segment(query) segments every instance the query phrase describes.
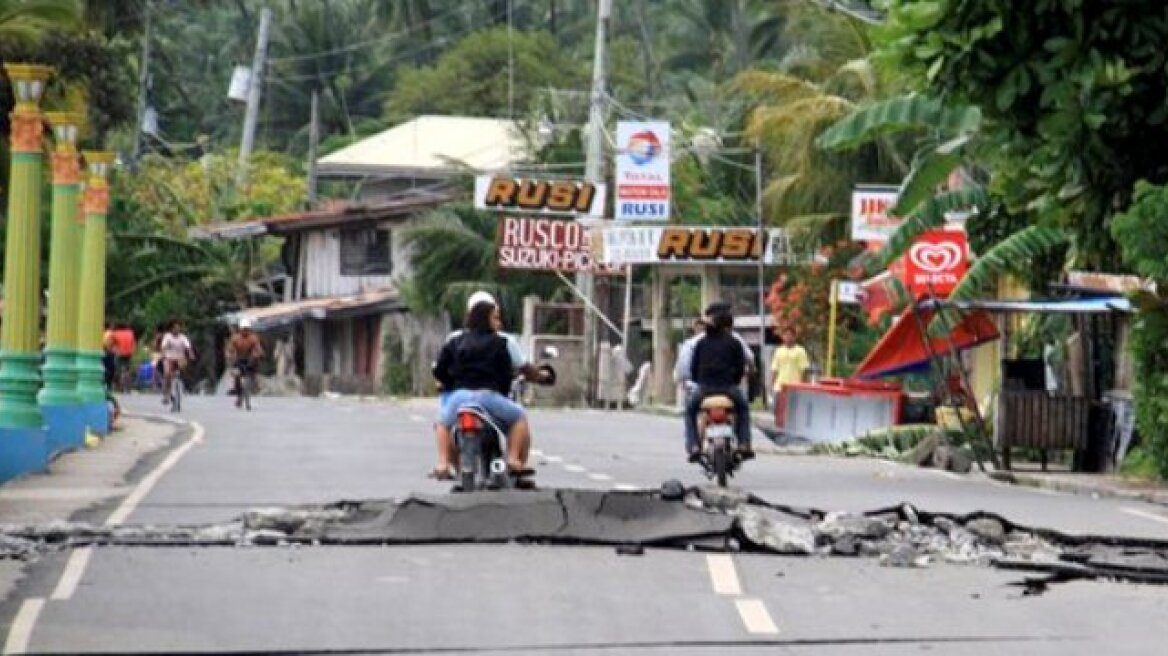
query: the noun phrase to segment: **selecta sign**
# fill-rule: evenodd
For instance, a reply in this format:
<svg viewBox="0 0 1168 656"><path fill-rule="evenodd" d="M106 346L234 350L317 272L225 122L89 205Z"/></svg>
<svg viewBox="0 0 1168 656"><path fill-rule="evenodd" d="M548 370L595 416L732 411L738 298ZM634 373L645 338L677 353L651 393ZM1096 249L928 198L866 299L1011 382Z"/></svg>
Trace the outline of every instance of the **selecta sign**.
<svg viewBox="0 0 1168 656"><path fill-rule="evenodd" d="M574 272L588 270L600 273L611 273L619 270L615 267L609 267L596 262L591 251L591 234L585 226L575 221L562 219L505 216L501 218L497 227L498 255L499 268L544 271Z"/></svg>
<svg viewBox="0 0 1168 656"><path fill-rule="evenodd" d="M670 214L670 123L657 121L640 122L618 122L616 139L618 144L614 181L615 193L614 216L617 221L667 221Z"/></svg>
<svg viewBox="0 0 1168 656"><path fill-rule="evenodd" d="M933 230L920 235L909 249L905 256L905 285L914 297L931 292L939 297L947 296L958 284L968 268L968 244L966 235L963 231L953 230Z"/></svg>
<svg viewBox="0 0 1168 656"><path fill-rule="evenodd" d="M524 179L501 176L476 176L474 202L476 209L555 214L566 214L599 218L603 217L605 204L605 186L574 180L546 180Z"/></svg>
<svg viewBox="0 0 1168 656"><path fill-rule="evenodd" d="M857 185L852 194L852 240L882 243L889 240L902 223L902 219L888 215L887 210L895 205L899 191L898 187L885 185Z"/></svg>

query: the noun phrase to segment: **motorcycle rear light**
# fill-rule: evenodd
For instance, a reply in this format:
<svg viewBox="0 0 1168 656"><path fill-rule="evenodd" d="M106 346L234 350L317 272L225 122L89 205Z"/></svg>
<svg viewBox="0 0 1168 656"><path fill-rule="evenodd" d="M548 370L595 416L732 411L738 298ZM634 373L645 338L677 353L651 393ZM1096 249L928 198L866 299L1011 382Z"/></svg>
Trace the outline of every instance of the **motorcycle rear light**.
<svg viewBox="0 0 1168 656"><path fill-rule="evenodd" d="M480 421L473 413L463 413L458 416L458 425L460 430L465 431L474 431L480 428Z"/></svg>
<svg viewBox="0 0 1168 656"><path fill-rule="evenodd" d="M713 422L721 423L727 421L728 417L727 409L723 408L710 408L707 412L708 417Z"/></svg>

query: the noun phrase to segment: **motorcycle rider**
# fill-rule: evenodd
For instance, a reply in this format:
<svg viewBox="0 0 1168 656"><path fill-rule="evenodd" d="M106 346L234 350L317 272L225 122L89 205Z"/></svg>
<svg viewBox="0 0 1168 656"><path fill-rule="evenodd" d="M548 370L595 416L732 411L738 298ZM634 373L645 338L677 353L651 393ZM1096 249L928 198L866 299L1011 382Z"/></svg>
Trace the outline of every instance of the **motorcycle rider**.
<svg viewBox="0 0 1168 656"><path fill-rule="evenodd" d="M697 387L687 400L685 422L687 455L690 462L698 462L700 458L697 430L697 418L703 399L715 395L725 395L734 402L735 430L738 441L739 457L745 460L754 456L751 444L749 403L739 386L746 372L746 359L742 344L733 334L733 317L728 303L713 303L707 309L707 332L694 344L691 363L689 367L690 378Z"/></svg>
<svg viewBox="0 0 1168 656"><path fill-rule="evenodd" d="M439 415L438 445L440 462L433 475L443 480L450 477L450 464L457 461L457 448L451 437L451 429L456 421L458 407L467 403L479 403L507 434L507 465L514 472L527 472L526 463L530 448L531 434L524 409L507 397L515 372L521 372L526 379L539 382L546 380L547 374L528 363L515 339L500 332L501 322L497 305L489 294L478 292L468 301L469 309L464 330L452 334L444 345L434 368L434 375L450 393L443 403Z"/></svg>

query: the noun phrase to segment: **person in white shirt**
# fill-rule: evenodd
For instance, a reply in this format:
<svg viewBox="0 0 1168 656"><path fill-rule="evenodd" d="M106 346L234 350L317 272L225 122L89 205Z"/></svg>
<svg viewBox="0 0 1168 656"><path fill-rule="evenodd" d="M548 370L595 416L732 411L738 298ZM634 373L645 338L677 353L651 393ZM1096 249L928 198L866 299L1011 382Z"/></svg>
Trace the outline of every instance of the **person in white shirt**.
<svg viewBox="0 0 1168 656"><path fill-rule="evenodd" d="M171 400L171 384L186 366L188 362L194 359L194 352L189 339L182 331L181 321L173 320L170 324L168 332L163 336L160 344L161 360L163 367L164 383L163 388L164 392L163 399L163 404L169 404Z"/></svg>

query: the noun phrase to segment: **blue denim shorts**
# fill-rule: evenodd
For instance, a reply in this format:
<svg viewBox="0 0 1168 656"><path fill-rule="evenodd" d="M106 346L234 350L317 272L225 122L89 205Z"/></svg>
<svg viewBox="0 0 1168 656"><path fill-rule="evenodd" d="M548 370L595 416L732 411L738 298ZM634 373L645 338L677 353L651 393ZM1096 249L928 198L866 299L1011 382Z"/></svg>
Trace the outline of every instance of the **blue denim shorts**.
<svg viewBox="0 0 1168 656"><path fill-rule="evenodd" d="M470 403L479 404L492 417L502 424L501 428L508 429L526 416L523 408L498 392L490 390L454 390L447 398L440 409L440 422L449 427L453 427L457 420L457 411L460 406Z"/></svg>

